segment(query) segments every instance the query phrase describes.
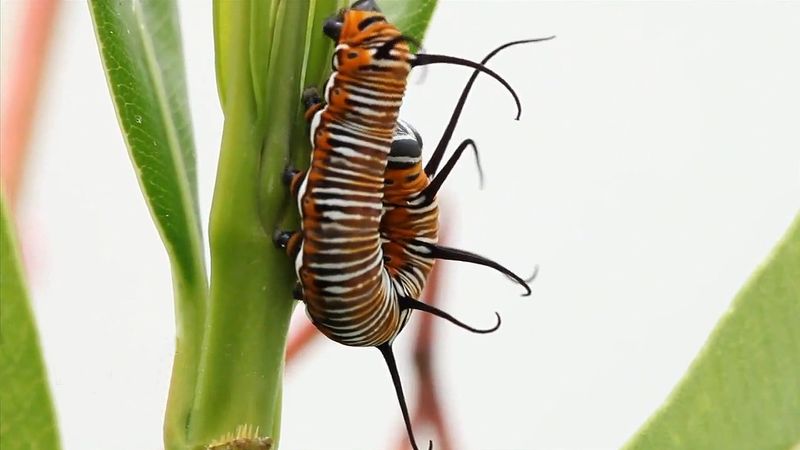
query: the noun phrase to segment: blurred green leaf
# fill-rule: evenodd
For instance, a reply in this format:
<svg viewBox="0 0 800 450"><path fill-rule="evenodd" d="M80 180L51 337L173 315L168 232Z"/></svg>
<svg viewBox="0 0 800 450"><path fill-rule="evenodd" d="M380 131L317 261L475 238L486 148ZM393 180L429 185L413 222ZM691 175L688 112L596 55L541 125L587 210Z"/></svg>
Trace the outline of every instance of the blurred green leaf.
<svg viewBox="0 0 800 450"><path fill-rule="evenodd" d="M12 222L7 212L4 199L0 194L0 447L4 450L56 450L60 448L58 429L49 390L47 378L33 314L28 299Z"/></svg>
<svg viewBox="0 0 800 450"><path fill-rule="evenodd" d="M625 450L676 449L717 449L732 450L773 449L787 450L800 443L800 214L773 253L737 296L685 376L666 402L626 446Z"/></svg>
<svg viewBox="0 0 800 450"><path fill-rule="evenodd" d="M166 249L171 264L176 308L177 338L168 413L174 417L167 420L166 433L181 435L186 422L193 397L200 348L202 341L208 290L198 206L194 147L187 95L177 8L174 1L106 0L89 0L90 7L101 58L120 125L141 189Z"/></svg>

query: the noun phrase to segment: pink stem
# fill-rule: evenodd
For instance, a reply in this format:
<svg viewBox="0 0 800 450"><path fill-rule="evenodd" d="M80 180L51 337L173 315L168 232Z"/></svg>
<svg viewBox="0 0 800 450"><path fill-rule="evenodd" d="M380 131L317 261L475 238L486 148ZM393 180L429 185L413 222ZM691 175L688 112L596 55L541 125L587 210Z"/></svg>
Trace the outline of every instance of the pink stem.
<svg viewBox="0 0 800 450"><path fill-rule="evenodd" d="M0 114L0 177L6 197L13 209L16 203L23 178L28 145L45 65L46 57L54 22L59 6L58 0L28 0L23 19L20 24L13 56L9 62L10 70L2 97L2 114Z"/></svg>

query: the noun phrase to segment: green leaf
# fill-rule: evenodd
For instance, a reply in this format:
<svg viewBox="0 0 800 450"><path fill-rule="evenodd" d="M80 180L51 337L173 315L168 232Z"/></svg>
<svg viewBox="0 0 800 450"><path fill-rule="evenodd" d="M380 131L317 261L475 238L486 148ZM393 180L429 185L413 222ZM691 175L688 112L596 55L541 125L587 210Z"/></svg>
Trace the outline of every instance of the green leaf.
<svg viewBox="0 0 800 450"><path fill-rule="evenodd" d="M163 240L181 277L190 283L204 283L203 254L197 200L195 157L185 80L180 33L176 5L171 1L155 2L128 0L111 2L98 0L91 2L91 10L102 60L121 128L144 195Z"/></svg>
<svg viewBox="0 0 800 450"><path fill-rule="evenodd" d="M663 406L624 448L628 450L663 449L724 449L728 450L771 449L787 450L800 444L800 215L798 215L778 247L737 296L688 372Z"/></svg>
<svg viewBox="0 0 800 450"><path fill-rule="evenodd" d="M144 197L166 248L173 274L177 332L176 352L168 411L166 434L184 435L183 428L192 402L207 305L207 283L197 197L194 144L185 83L185 77L177 9L174 1L120 0L116 1L90 0L90 7L102 61L122 132Z"/></svg>
<svg viewBox="0 0 800 450"><path fill-rule="evenodd" d="M12 222L7 212L4 199L0 194L0 387L0 444L3 450L56 450L60 448L57 423L51 401L47 378L33 314L28 299Z"/></svg>

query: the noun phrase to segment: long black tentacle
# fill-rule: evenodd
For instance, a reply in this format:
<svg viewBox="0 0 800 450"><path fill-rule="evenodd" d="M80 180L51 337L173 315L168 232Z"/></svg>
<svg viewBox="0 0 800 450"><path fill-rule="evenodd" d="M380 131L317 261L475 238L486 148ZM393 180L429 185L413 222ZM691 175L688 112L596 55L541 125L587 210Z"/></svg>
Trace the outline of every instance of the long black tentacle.
<svg viewBox="0 0 800 450"><path fill-rule="evenodd" d="M446 312L433 306L412 298L406 297L402 297L399 302L400 308L403 309L410 309L422 311L444 319L462 328L474 333L485 334L493 332L497 330L502 322L499 314L495 312L497 318L497 322L493 327L486 329L480 329L472 327L462 322Z"/></svg>
<svg viewBox="0 0 800 450"><path fill-rule="evenodd" d="M490 69L478 63L468 60L456 57L446 55L426 54L417 54L411 62L411 67L417 67L430 64L441 63L459 65L470 67L481 71L493 77L506 87L513 97L517 108L517 114L516 119L518 120L521 115L521 103L518 96L508 82Z"/></svg>
<svg viewBox="0 0 800 450"><path fill-rule="evenodd" d="M429 177L436 173L440 164L447 146L448 146L464 107L466 100L477 77L481 71L475 70L465 86L453 112L449 122L438 144L425 168L425 172ZM511 46L527 43L546 41L554 38L554 36L544 38L528 39L509 42L502 45L495 49L485 56L481 63L485 65L494 56L501 51Z"/></svg>
<svg viewBox="0 0 800 450"><path fill-rule="evenodd" d="M418 450L418 448L413 432L410 418L395 358L390 343L377 346L384 358L388 367L400 406L411 445L414 450ZM433 446L432 440L429 444L428 450L432 450Z"/></svg>
<svg viewBox="0 0 800 450"><path fill-rule="evenodd" d="M425 246L429 249L430 254L433 258L458 261L466 262L486 266L494 269L502 273L523 287L526 291L522 296L528 296L532 293L530 287L525 280L500 264L489 259L468 251L435 244L424 243L415 241L415 243Z"/></svg>
<svg viewBox="0 0 800 450"><path fill-rule="evenodd" d="M447 178L465 149L469 146L473 147L479 174L480 185L482 188L484 178L483 171L480 162L479 154L476 145L472 139L466 139L459 145L445 164L441 172L437 174L425 188L422 193L428 201L429 200L433 199L437 194L443 183Z"/></svg>

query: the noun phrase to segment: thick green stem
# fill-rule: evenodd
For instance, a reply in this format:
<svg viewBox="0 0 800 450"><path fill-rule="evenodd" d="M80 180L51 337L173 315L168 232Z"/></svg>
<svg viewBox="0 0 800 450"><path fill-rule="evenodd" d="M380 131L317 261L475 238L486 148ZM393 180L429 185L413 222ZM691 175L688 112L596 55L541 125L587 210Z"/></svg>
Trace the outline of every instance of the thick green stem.
<svg viewBox="0 0 800 450"><path fill-rule="evenodd" d="M190 442L205 444L243 424L258 426L260 430L273 430L277 419L274 415L280 384L285 340L293 304L291 299L292 277L287 275L287 259L275 249L261 227L254 196L250 193L255 187L251 181L257 179L260 144L250 124L233 114L226 122L210 233L212 258L211 299L207 325L207 332L194 406L190 424Z"/></svg>
<svg viewBox="0 0 800 450"><path fill-rule="evenodd" d="M308 5L304 2L282 1L273 10L257 2L218 2L215 7L218 35L224 31L226 37L218 42L219 69L225 73L217 78L223 82L225 122L210 224L211 274L210 302L194 402L188 425L189 449L201 448L242 425L258 427L260 435L269 435L277 441L280 419L281 387L285 341L294 304L291 293L295 277L289 260L283 252L275 249L271 241L272 228L279 220L278 213L286 205L286 188L279 183L291 139L291 123L299 104L299 75L302 58ZM263 40L256 14L276 14L268 62L262 52L252 53L251 40L255 35ZM262 90L263 85L264 99L258 101L255 93ZM267 63L270 70L253 69ZM266 79L253 79L260 73L265 73Z"/></svg>

